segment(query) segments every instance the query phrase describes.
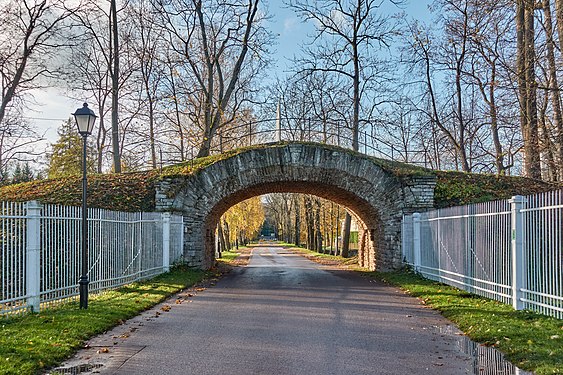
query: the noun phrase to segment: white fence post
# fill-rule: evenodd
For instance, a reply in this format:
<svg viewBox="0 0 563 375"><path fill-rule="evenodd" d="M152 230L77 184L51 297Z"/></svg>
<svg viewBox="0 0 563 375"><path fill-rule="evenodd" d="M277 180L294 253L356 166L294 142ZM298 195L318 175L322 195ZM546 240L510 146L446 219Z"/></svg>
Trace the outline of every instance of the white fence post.
<svg viewBox="0 0 563 375"><path fill-rule="evenodd" d="M162 226L163 234L162 232L163 244L163 271L167 273L170 269L170 233L171 227L170 223L171 219L171 214L168 212L162 212Z"/></svg>
<svg viewBox="0 0 563 375"><path fill-rule="evenodd" d="M511 241L512 263L512 305L516 310L520 310L524 309L524 303L522 300L522 290L525 286L525 258L524 253L523 230L522 212L521 211L523 204L527 201L525 197L521 196L513 196L509 202L511 205Z"/></svg>
<svg viewBox="0 0 563 375"><path fill-rule="evenodd" d="M413 229L413 262L415 271L418 272L420 271L421 259L421 247L420 224L420 213L413 213L412 217Z"/></svg>
<svg viewBox="0 0 563 375"><path fill-rule="evenodd" d="M40 308L40 219L42 206L36 201L31 201L26 203L26 291L27 303L33 312L39 312Z"/></svg>

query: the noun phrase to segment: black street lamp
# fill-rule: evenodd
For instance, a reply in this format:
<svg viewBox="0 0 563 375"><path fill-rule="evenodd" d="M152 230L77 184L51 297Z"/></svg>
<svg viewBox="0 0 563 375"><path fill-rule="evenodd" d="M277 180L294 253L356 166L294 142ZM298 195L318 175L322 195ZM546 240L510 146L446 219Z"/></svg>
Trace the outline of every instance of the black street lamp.
<svg viewBox="0 0 563 375"><path fill-rule="evenodd" d="M88 250L87 246L88 242L87 205L87 137L91 134L97 117L93 111L89 109L87 103L84 103L82 108L77 109L73 114L77 125L79 134L83 137L83 157L82 170L83 174L82 185L82 254L81 275L79 281L80 309L88 309L88 286L89 282L88 275Z"/></svg>

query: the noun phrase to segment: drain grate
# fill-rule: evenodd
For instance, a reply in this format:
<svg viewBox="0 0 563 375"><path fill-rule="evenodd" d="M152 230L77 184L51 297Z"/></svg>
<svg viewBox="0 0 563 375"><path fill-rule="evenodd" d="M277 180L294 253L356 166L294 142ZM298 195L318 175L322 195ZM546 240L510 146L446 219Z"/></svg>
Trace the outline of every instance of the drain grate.
<svg viewBox="0 0 563 375"><path fill-rule="evenodd" d="M102 364L82 364L74 366L65 368L57 368L48 373L48 375L62 375L64 374L75 375L90 371L99 368L103 366Z"/></svg>

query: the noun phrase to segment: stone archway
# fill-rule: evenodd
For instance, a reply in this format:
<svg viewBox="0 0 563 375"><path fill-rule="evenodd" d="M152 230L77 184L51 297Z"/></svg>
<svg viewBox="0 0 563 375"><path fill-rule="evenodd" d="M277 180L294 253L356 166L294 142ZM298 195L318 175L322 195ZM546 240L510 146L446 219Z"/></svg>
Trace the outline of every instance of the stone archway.
<svg viewBox="0 0 563 375"><path fill-rule="evenodd" d="M359 258L361 265L373 269L383 270L397 268L401 263L401 221L403 214L426 210L432 207L435 182L435 177L392 173L375 159L344 149L324 145L295 143L291 144L276 144L265 147L246 150L226 159L218 161L194 174L181 178L165 179L157 185L156 201L157 209L181 212L185 217L184 256L189 265L207 268L213 264L216 225L221 215L234 204L257 195L280 192L307 193L331 200L346 207L359 220L360 228L359 234L360 240Z"/></svg>

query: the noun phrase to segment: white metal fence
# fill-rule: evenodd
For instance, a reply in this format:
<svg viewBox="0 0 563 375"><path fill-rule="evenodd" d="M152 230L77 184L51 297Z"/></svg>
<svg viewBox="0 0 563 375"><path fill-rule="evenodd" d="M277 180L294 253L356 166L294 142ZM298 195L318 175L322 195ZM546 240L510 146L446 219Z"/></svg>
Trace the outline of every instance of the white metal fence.
<svg viewBox="0 0 563 375"><path fill-rule="evenodd" d="M0 316L30 310L37 311L41 306L78 295L78 283L81 260L81 212L79 207L48 205L43 206L34 201L25 203L0 202ZM88 235L90 292L111 288L157 275L168 270L171 263L181 258L183 238L183 217L168 213L140 212L136 213L120 212L98 209L88 209Z"/></svg>
<svg viewBox="0 0 563 375"><path fill-rule="evenodd" d="M563 190L524 197L516 196L509 200L455 207L408 215L403 218L402 245L404 260L425 277L461 288L469 292L511 304L517 309L528 309L563 319Z"/></svg>

